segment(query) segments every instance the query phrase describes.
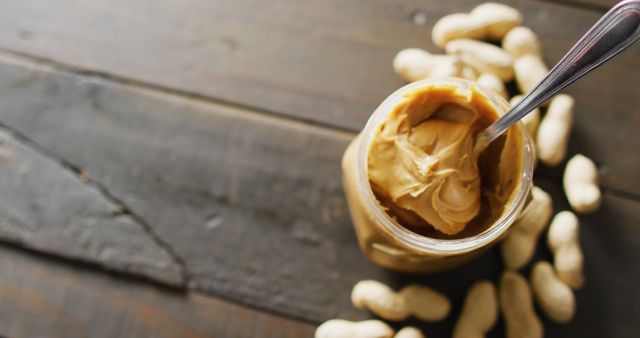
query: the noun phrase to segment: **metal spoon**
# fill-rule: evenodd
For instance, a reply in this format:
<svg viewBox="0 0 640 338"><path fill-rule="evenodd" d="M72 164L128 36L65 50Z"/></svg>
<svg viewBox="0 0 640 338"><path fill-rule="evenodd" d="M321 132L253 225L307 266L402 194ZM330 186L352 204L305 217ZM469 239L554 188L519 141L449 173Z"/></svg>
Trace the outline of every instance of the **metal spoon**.
<svg viewBox="0 0 640 338"><path fill-rule="evenodd" d="M503 116L477 135L476 140L476 149L482 150L503 133L516 122L556 93L591 71L609 60L637 41L640 37L640 0L627 0L619 3L610 10L598 21L593 26L527 95L515 105Z"/></svg>

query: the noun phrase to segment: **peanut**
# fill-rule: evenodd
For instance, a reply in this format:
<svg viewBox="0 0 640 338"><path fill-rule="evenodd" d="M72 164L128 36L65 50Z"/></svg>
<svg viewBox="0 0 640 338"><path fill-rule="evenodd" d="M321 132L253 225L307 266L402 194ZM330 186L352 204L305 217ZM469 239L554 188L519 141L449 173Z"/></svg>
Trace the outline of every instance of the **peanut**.
<svg viewBox="0 0 640 338"><path fill-rule="evenodd" d="M536 108L524 117L521 120L525 126L529 134L535 142L536 136L541 117L540 110ZM510 105L513 106L523 98L522 94L512 97L510 101Z"/></svg>
<svg viewBox="0 0 640 338"><path fill-rule="evenodd" d="M384 284L373 280L365 280L356 284L353 289L351 295L352 303L358 308L367 308L371 311L384 319L397 321L404 320L413 315L419 319L430 322L438 321L444 319L449 313L451 306L450 302L446 296L430 288L414 284L406 286L399 292L394 292L391 288Z"/></svg>
<svg viewBox="0 0 640 338"><path fill-rule="evenodd" d="M503 82L500 78L493 74L489 73L485 73L478 77L477 82L481 85L489 89L494 91L506 100L508 99L508 96L506 88Z"/></svg>
<svg viewBox="0 0 640 338"><path fill-rule="evenodd" d="M410 315L410 310L405 299L385 284L371 280L365 280L357 283L352 290L351 297L352 302L358 309L367 308L374 313L385 319L392 320L402 320L407 319Z"/></svg>
<svg viewBox="0 0 640 338"><path fill-rule="evenodd" d="M394 337L395 338L426 338L424 334L417 328L413 327L405 327L398 331Z"/></svg>
<svg viewBox="0 0 640 338"><path fill-rule="evenodd" d="M543 329L541 321L535 313L530 289L526 279L516 272L506 271L501 276L499 288L499 298L501 309L505 322L507 338L543 338Z"/></svg>
<svg viewBox="0 0 640 338"><path fill-rule="evenodd" d="M498 306L497 293L493 283L485 280L481 280L472 285L467 294L462 311L458 320L455 325L453 333L453 338L480 338L485 336L497 322L498 312Z"/></svg>
<svg viewBox="0 0 640 338"><path fill-rule="evenodd" d="M553 210L552 201L550 195L534 185L531 192L532 198L511 227L510 231L501 244L501 252L503 260L507 269L512 270L516 270L525 266L531 259L534 253L538 239L540 235L549 221Z"/></svg>
<svg viewBox="0 0 640 338"><path fill-rule="evenodd" d="M477 80L478 76L478 74L475 69L463 63L463 65L458 76L459 77L470 80Z"/></svg>
<svg viewBox="0 0 640 338"><path fill-rule="evenodd" d="M487 2L476 7L469 13L459 13L451 14L441 18L434 26L432 32L432 39L435 44L441 48L445 46L449 41L462 38L475 39L501 39L508 31L517 26L522 22L522 14L516 9L499 3Z"/></svg>
<svg viewBox="0 0 640 338"><path fill-rule="evenodd" d="M545 164L550 166L554 166L562 162L566 155L573 115L574 101L571 96L564 94L559 94L552 98L548 109L539 126L536 142L538 158Z"/></svg>
<svg viewBox="0 0 640 338"><path fill-rule="evenodd" d="M393 61L393 65L394 71L406 81L411 82L427 78L437 78L458 77L475 79L475 72L467 66L463 64L459 58L445 55L434 55L424 50L416 48L410 48L399 51Z"/></svg>
<svg viewBox="0 0 640 338"><path fill-rule="evenodd" d="M513 67L515 74L516 82L521 93L528 93L540 82L549 71L547 67L541 59L532 55L525 55L525 56L515 59L513 63Z"/></svg>
<svg viewBox="0 0 640 338"><path fill-rule="evenodd" d="M601 203L601 192L598 185L598 175L597 168L594 163L590 159L583 155L577 154L568 161L564 171L563 184L568 201L574 210L579 213L589 213L598 209Z"/></svg>
<svg viewBox="0 0 640 338"><path fill-rule="evenodd" d="M519 58L526 55L531 55L542 56L542 50L538 36L528 27L519 26L512 29L504 36L502 43L503 49L515 59Z"/></svg>
<svg viewBox="0 0 640 338"><path fill-rule="evenodd" d="M447 317L451 309L451 304L448 298L443 294L433 289L415 284L411 284L406 286L400 291L400 295L405 299L410 311L416 318L429 322L434 322L442 320Z"/></svg>
<svg viewBox="0 0 640 338"><path fill-rule="evenodd" d="M534 296L539 306L549 319L557 323L564 323L568 322L573 318L575 311L575 300L573 292L571 288L558 278L552 266L548 262L540 261L534 265L530 278Z"/></svg>
<svg viewBox="0 0 640 338"><path fill-rule="evenodd" d="M579 222L577 217L571 211L562 211L555 216L551 223L547 237L547 243L554 256L554 265L558 278L574 289L580 288L584 282L583 270L584 258L579 241Z"/></svg>
<svg viewBox="0 0 640 338"><path fill-rule="evenodd" d="M507 82L513 79L514 73L512 60L510 56L500 48L487 43L468 39L458 39L448 42L445 47L445 50L448 55L456 56L460 58L462 62L470 66L479 73L490 73L495 75L505 82Z"/></svg>
<svg viewBox="0 0 640 338"><path fill-rule="evenodd" d="M549 70L543 60L539 40L536 34L528 28L519 26L513 29L507 33L502 42L503 49L512 57L516 81L519 89L523 93L527 93L547 74Z"/></svg>
<svg viewBox="0 0 640 338"><path fill-rule="evenodd" d="M391 338L394 334L394 330L382 321L376 320L369 320L358 322L354 322L338 319L333 319L323 323L316 329L315 338Z"/></svg>

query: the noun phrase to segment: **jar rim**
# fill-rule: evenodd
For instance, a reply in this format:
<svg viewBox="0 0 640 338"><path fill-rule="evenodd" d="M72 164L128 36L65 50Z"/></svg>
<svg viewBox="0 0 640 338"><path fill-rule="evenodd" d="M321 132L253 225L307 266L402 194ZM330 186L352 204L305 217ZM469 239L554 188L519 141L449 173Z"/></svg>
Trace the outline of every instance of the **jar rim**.
<svg viewBox="0 0 640 338"><path fill-rule="evenodd" d="M524 148L523 153L524 160L521 177L516 196L512 197L509 209L501 215L499 219L481 233L471 236L453 239L441 239L424 236L414 232L401 225L390 216L380 205L371 188L368 177L368 152L373 136L385 119L391 110L406 99L405 95L428 86L455 86L459 90L468 90L472 88L485 97L502 115L509 110L509 104L497 94L471 81L455 78L434 80L430 79L421 80L406 85L398 89L382 102L370 117L361 133L362 137L357 154L357 184L360 190L364 195L364 202L366 206L377 220L376 224L402 244L422 253L436 255L453 255L466 253L482 247L492 242L506 232L524 206L531 188L535 160L532 140L521 122L517 123L522 134Z"/></svg>

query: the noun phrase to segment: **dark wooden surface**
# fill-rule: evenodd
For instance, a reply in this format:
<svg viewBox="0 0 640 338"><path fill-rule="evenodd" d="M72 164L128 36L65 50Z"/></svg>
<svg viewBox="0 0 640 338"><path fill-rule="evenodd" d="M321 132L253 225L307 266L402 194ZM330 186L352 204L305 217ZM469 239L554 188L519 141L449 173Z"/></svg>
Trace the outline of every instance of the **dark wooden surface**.
<svg viewBox="0 0 640 338"><path fill-rule="evenodd" d="M31 249L89 263L80 267L0 247L0 274L0 284L25 286L20 298L7 291L0 295L0 336L36 336L44 332L59 336L154 336L154 329L169 336L262 337L311 336L311 327L229 303L233 302L316 323L335 316L358 320L370 317L349 304L350 287L359 279L376 278L397 286L417 278L385 271L370 264L358 251L341 189L339 160L343 150L378 102L403 83L391 72L391 59L398 49L417 45L435 51L428 38L429 29L442 14L468 10L480 1L283 1L268 3L246 0L229 2L193 1L37 2L0 0L0 111L0 122L7 140L0 149L0 171L0 239ZM640 298L634 288L640 281L636 268L640 262L640 205L638 113L640 78L639 48L634 48L568 91L577 99L577 118L570 145L571 153L582 152L597 160L605 193L604 207L597 214L582 218L588 285L578 293L578 317L569 326L546 325L547 336L602 336L635 337L639 329ZM547 61L552 64L598 17L607 4L593 0L557 3L522 0L513 3L525 12L525 23L541 35ZM418 278L448 293L459 304L467 286L478 277L496 279L502 265L494 251L470 266L447 274ZM561 168L539 168L536 181L552 193L558 211L567 207L560 185ZM145 313L148 309L124 304L115 297L105 305L102 287L137 301L168 311L130 319L121 306ZM57 317L29 326L29 320L51 308L69 310L79 325L67 325ZM171 290L151 283L113 277L95 270L97 266L174 286ZM423 326L429 337L449 337L453 318L439 324ZM221 320L214 312L246 313ZM538 258L549 259L549 253L541 248ZM501 325L490 336L502 336ZM78 293L80 307L72 299Z"/></svg>

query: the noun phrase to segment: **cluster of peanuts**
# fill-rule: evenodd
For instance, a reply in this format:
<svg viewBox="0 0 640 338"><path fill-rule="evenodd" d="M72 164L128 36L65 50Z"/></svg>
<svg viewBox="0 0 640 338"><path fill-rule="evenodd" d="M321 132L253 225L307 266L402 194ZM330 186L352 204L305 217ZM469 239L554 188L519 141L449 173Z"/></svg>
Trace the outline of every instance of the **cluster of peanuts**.
<svg viewBox="0 0 640 338"><path fill-rule="evenodd" d="M500 244L500 249L505 269L496 285L489 280L479 280L470 286L453 331L453 338L482 338L495 326L500 311L505 321L506 338L543 338L543 327L534 307L534 300L548 319L558 324L569 322L575 315L575 297L573 292L584 284L583 268L584 259L579 240L579 220L572 211L561 211L554 215L551 195L534 185L530 200ZM490 2L479 5L468 13L458 13L445 16L438 21L432 31L432 39L435 45L445 50L445 54L437 55L418 48L405 49L399 52L392 63L395 72L409 82L430 78L434 79L452 77L466 78L494 91L514 105L523 97L517 94L509 99L505 84L514 80L521 93L528 93L548 72L537 35L529 28L522 26L522 14L516 9L506 5ZM428 323L445 319L449 314L452 304L444 294L425 286L412 284L397 292L380 282L366 280L357 283L352 292L352 303L358 308L366 308L381 318L390 321L401 321L413 316ZM528 114L522 121L534 141L537 157L543 165L554 166L564 162L573 118L574 100L567 94L558 94L551 99L543 117L538 109ZM585 156L578 154L567 162L563 177L563 186L570 205L576 213L591 213L599 208L601 201L596 164ZM424 334L416 327L406 327L396 333L390 326L378 319L356 322L334 319L323 323L316 331L316 338L425 338ZM539 237L546 231L547 246L553 254L553 263L540 261L533 263L528 280L518 271L529 265L537 248ZM485 41L501 42L501 47Z"/></svg>

